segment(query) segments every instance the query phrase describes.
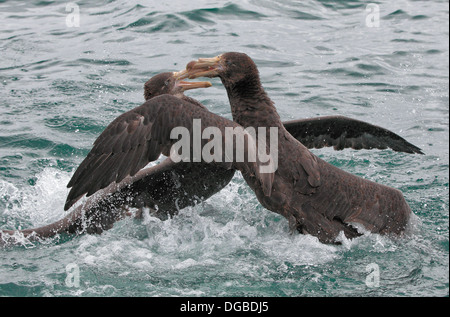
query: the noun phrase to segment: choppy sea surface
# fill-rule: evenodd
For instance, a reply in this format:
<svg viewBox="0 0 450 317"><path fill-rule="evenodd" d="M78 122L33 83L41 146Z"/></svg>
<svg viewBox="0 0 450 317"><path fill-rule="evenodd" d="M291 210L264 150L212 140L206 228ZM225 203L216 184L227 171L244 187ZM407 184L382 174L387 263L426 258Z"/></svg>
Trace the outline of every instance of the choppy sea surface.
<svg viewBox="0 0 450 317"><path fill-rule="evenodd" d="M94 140L113 118L143 103L143 83L159 72L181 70L191 60L231 51L245 52L254 59L260 71L263 85L274 102L283 120L328 115L344 115L386 127L424 150L425 155L413 155L384 150L311 150L317 155L342 169L371 180L400 189L414 212L414 226L403 239L394 239L369 233L340 245L324 245L312 236L290 234L286 219L263 208L238 173L226 188L202 204L181 210L174 218L164 221L148 217L141 221L125 218L104 234L65 237L0 249L0 296L449 296L449 1L378 1L368 6L366 1L289 1L285 0L203 1L113 1L84 0L71 3L63 1L0 1L0 229L37 227L62 218L68 180L90 149ZM215 113L231 118L226 92L217 78L211 88L187 92ZM79 271L79 282L72 278L76 267ZM79 26L73 17L79 12Z"/></svg>

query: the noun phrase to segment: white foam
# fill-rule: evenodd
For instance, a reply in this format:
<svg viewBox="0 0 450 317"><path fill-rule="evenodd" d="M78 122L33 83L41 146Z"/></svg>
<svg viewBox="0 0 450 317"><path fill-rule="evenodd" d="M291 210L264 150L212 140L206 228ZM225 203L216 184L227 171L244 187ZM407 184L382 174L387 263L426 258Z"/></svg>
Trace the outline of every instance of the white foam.
<svg viewBox="0 0 450 317"><path fill-rule="evenodd" d="M174 266L175 269L185 269L192 266L198 265L198 261L195 260L191 258L189 258L179 263Z"/></svg>
<svg viewBox="0 0 450 317"><path fill-rule="evenodd" d="M141 225L147 232L147 237L143 239L133 236L123 236L129 226L141 226L128 218L120 229L108 231L99 236L95 235L86 235L78 238L76 252L81 264L101 268L128 268L124 274L133 274L133 271L158 271L163 270L180 271L220 266L234 272L241 272L252 275L257 267L278 267L282 269L284 265L319 265L333 260L341 256L342 246L323 245L316 237L289 233L288 224L284 218L263 208L256 199L253 192L245 185L241 176L237 175L233 181L220 192L203 204L181 210L179 215L165 221L150 216L148 212L144 212L144 218ZM59 219L64 215L62 211L67 192L66 185L71 175L52 168L47 168L37 176L36 184L21 190L12 184L5 181L0 181L0 195L7 198L7 206L4 212L6 216L35 226L39 226ZM351 248L355 242L344 239L344 248Z"/></svg>
<svg viewBox="0 0 450 317"><path fill-rule="evenodd" d="M24 224L35 227L44 225L60 219L66 214L63 208L65 199L67 195L67 190L66 185L70 178L70 173L64 172L54 168L48 167L36 176L36 184L20 188L12 183L0 179L0 197L3 197L6 207L2 212L4 216ZM24 228L10 228L13 229L26 229Z"/></svg>
<svg viewBox="0 0 450 317"><path fill-rule="evenodd" d="M199 266L223 266L225 261L231 270L252 272L258 263L252 261L252 254L256 253L270 265L280 265L286 262L296 265L314 265L331 261L340 255L341 246L333 246L320 243L318 239L309 235L290 234L287 222L283 217L275 214L261 207L255 198L253 192L241 183L234 181L219 193L202 205L186 208L180 211L179 215L165 221L144 215L144 223L149 237L143 241L148 245L148 249L154 252L153 261L173 270L183 270ZM227 262L234 258L233 264Z"/></svg>

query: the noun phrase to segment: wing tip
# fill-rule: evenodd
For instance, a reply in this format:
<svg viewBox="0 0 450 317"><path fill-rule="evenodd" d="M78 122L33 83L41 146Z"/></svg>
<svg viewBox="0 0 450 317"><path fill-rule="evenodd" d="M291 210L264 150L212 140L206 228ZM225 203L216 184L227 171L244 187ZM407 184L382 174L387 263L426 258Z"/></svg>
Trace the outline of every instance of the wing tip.
<svg viewBox="0 0 450 317"><path fill-rule="evenodd" d="M74 202L72 201L66 201L65 205L64 206L64 211L66 211L70 209Z"/></svg>
<svg viewBox="0 0 450 317"><path fill-rule="evenodd" d="M66 211L70 209L85 193L80 194L82 195L76 195L78 196L74 197L73 193L69 192L68 197L67 195L66 201L64 207L64 211Z"/></svg>

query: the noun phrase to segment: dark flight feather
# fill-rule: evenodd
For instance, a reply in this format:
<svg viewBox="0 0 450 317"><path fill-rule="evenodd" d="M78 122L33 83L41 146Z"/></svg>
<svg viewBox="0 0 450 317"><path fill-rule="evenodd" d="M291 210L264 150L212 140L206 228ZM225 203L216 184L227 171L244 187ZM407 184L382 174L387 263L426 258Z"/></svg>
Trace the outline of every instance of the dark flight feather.
<svg viewBox="0 0 450 317"><path fill-rule="evenodd" d="M422 150L404 139L395 133L384 128L361 121L343 116L326 116L324 117L312 118L288 121L283 123L287 131L308 148L319 148L333 146L335 150L341 150L345 148L362 149L383 149L390 148L395 151L401 152L423 154Z"/></svg>

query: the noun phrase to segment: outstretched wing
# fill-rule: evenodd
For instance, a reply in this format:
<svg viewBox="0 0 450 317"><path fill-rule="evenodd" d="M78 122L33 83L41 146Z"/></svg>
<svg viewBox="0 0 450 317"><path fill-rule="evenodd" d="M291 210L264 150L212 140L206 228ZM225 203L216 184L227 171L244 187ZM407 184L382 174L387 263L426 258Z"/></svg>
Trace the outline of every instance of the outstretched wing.
<svg viewBox="0 0 450 317"><path fill-rule="evenodd" d="M214 127L220 130L221 144L225 148L225 128L242 128L239 124L216 115L204 109L170 95L162 95L146 102L142 105L120 116L113 121L96 140L92 149L78 168L69 182L67 187L72 187L68 195L65 206L66 210L85 194L89 196L113 182L119 182L129 175L133 176L150 162L155 160L162 154L169 156L171 147L179 139L171 139L171 132L174 128L181 127L187 130L189 136L194 138L194 119L200 119L200 135L206 127ZM225 168L236 168L243 172L256 175L264 189L269 196L273 178L273 173L259 173L259 162L236 162L235 157L226 159L222 155L221 159L214 159L210 164L217 164ZM254 148L248 145L254 141L250 135L244 131L245 145L244 151L250 151ZM192 138L189 143L192 163L193 149ZM201 149L207 143L208 139L201 139ZM233 142L233 153L236 154L236 143Z"/></svg>
<svg viewBox="0 0 450 317"><path fill-rule="evenodd" d="M326 116L322 117L295 120L284 122L284 125L287 131L308 148L319 148L333 146L335 150L341 150L345 148L362 149L383 149L390 148L395 151L402 152L423 154L421 149L408 142L398 135L384 128L361 121L342 116Z"/></svg>

